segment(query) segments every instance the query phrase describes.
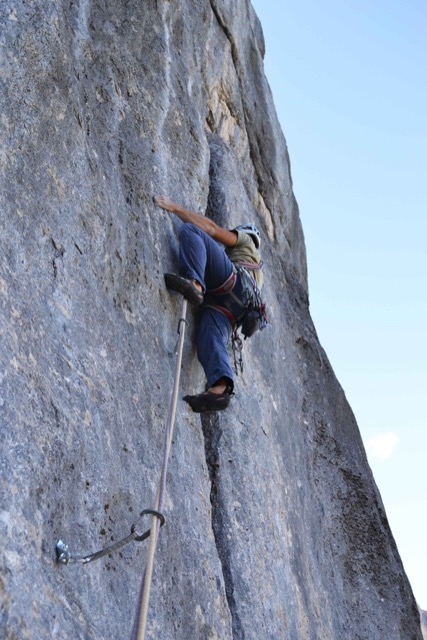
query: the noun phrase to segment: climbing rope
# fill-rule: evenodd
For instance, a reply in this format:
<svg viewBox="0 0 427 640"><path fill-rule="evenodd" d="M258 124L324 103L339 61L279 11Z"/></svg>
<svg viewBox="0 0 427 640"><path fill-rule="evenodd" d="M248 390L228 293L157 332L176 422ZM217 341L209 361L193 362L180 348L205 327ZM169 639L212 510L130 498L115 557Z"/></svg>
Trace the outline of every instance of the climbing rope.
<svg viewBox="0 0 427 640"><path fill-rule="evenodd" d="M121 548L132 541L140 542L149 537L150 541L145 569L141 586L131 640L144 640L147 621L149 598L150 594L155 552L157 544L160 527L164 525L165 519L161 512L163 506L166 487L166 479L169 456L171 447L176 413L182 357L185 333L185 326L189 324L186 318L187 300L183 297L181 317L178 324L178 339L175 349L176 360L174 384L170 402L165 434L165 442L162 467L155 503L155 508L142 511L139 516L153 515L150 529L139 535L136 531L136 524L132 525L130 534L112 545L94 553L84 556L76 556L71 554L67 545L60 539L56 545L56 561L65 565L76 563L85 564L96 560Z"/></svg>
<svg viewBox="0 0 427 640"><path fill-rule="evenodd" d="M174 385L169 407L169 411L165 433L165 442L161 474L157 492L154 510L161 513L163 505L166 487L166 477L169 457L171 446L176 412L183 348L185 333L187 304L187 300L183 298L181 317L178 326L178 332L179 336L176 349L177 360L176 358ZM155 553L158 539L159 529L159 518L155 513L152 520L151 529L150 542L147 554L147 559L139 596L133 629L131 636L131 640L144 640L147 622L149 600L151 587Z"/></svg>

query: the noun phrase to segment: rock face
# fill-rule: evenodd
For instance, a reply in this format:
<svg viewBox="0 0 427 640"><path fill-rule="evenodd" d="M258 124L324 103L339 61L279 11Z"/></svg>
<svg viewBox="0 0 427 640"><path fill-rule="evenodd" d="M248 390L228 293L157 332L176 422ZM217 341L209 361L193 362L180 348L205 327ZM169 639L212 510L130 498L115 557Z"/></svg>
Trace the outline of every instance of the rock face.
<svg viewBox="0 0 427 640"><path fill-rule="evenodd" d="M152 205L153 194L163 193L229 227L250 219L262 229L270 328L245 344L245 372L237 378L236 396L227 412L199 418L180 400L168 475L165 517L157 549L146 637L167 639L420 640L419 615L370 470L352 411L319 343L309 313L304 242L291 181L287 149L263 71L264 42L260 23L247 0L74 0L3 0L0 10L1 152L0 158L1 460L1 637L8 639L110 639L130 637L148 543L134 543L92 564L66 566L55 563L55 542L62 537L77 555L98 549L126 536L141 510L153 506L161 467L165 424L174 373L174 351L181 301L164 289L163 272L176 269L178 220ZM201 391L204 379L192 345L198 315L191 310L182 371L182 392Z"/></svg>
<svg viewBox="0 0 427 640"><path fill-rule="evenodd" d="M424 640L427 640L427 612L420 609L419 610L421 621L422 636Z"/></svg>

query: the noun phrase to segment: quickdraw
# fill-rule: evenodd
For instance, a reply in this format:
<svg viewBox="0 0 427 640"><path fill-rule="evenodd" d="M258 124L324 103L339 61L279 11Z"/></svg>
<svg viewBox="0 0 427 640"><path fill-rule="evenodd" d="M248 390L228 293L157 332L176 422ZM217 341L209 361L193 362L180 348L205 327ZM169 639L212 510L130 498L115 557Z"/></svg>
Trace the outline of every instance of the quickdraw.
<svg viewBox="0 0 427 640"><path fill-rule="evenodd" d="M234 366L236 377L239 373L243 373L243 342L240 335L238 333L237 328L235 328L232 335L232 346L234 362Z"/></svg>
<svg viewBox="0 0 427 640"><path fill-rule="evenodd" d="M85 556L75 556L70 553L68 545L61 540L58 540L56 547L56 561L66 565L76 563L86 564L116 551L132 541L141 542L150 536L151 528L139 535L136 531L136 524L133 524L131 528L131 532L128 536L113 544L101 550ZM140 512L140 517L151 514L160 519L160 526L165 525L165 517L159 512L152 509L147 509Z"/></svg>

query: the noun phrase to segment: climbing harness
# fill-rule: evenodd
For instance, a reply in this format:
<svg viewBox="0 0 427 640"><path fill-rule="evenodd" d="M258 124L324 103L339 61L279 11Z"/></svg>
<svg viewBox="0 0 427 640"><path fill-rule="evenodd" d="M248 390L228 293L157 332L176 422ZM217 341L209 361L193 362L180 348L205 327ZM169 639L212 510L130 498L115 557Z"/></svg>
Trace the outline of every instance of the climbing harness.
<svg viewBox="0 0 427 640"><path fill-rule="evenodd" d="M217 288L207 290L207 301L203 304L203 308L211 308L217 310L227 317L233 327L241 327L241 331L245 339L252 336L258 330L263 330L268 324L266 306L262 299L257 283L251 272L262 268L263 263L254 264L243 262L235 262L233 266L233 271L227 280ZM239 275L242 288L240 295L236 295L234 290Z"/></svg>
<svg viewBox="0 0 427 640"><path fill-rule="evenodd" d="M237 270L233 269L231 274L225 282L218 287L214 289L208 289L208 293L216 296L225 295L231 292L235 285L237 278Z"/></svg>
<svg viewBox="0 0 427 640"><path fill-rule="evenodd" d="M262 269L264 263L265 262L261 261L258 263L253 263L242 261L237 261L233 264L243 267L248 270L251 271L257 271Z"/></svg>
<svg viewBox="0 0 427 640"><path fill-rule="evenodd" d="M251 272L260 270L263 265L262 261L256 264L240 261L233 264L233 271L227 280L215 289L209 289L207 293L209 297L208 301L204 303L203 307L213 309L223 314L229 321L233 329L232 334L232 346L235 374L243 373L243 347L242 334L245 340L259 330L263 330L268 324L266 306L262 299L257 283ZM234 290L239 275L242 287L241 295L236 295ZM237 333L240 328L241 334Z"/></svg>
<svg viewBox="0 0 427 640"><path fill-rule="evenodd" d="M252 273L259 270L264 266L262 262L256 264L240 261L233 264L233 271L227 280L221 285L215 289L208 289L207 294L207 300L202 307L215 309L227 317L234 330L239 327L245 339L251 337L256 331L265 329L268 324L266 306L262 299L260 290ZM241 291L237 296L234 290L239 276ZM233 351L236 344L241 352L242 347L236 343L234 332Z"/></svg>
<svg viewBox="0 0 427 640"><path fill-rule="evenodd" d="M165 440L162 467L154 508L143 510L139 516L152 515L151 528L139 535L136 531L136 524L132 525L130 534L121 540L106 548L86 556L74 556L70 552L67 544L59 539L56 545L56 561L65 565L76 563L85 564L96 560L121 548L132 541L140 542L149 537L150 541L147 555L147 559L140 590L134 623L130 640L144 640L147 622L149 598L150 593L155 553L160 528L166 522L162 512L166 488L166 480L169 457L172 441L176 411L185 332L185 328L188 323L186 319L187 305L187 300L183 297L181 316L178 325L178 341L175 349L176 359L174 383L169 409L165 432Z"/></svg>

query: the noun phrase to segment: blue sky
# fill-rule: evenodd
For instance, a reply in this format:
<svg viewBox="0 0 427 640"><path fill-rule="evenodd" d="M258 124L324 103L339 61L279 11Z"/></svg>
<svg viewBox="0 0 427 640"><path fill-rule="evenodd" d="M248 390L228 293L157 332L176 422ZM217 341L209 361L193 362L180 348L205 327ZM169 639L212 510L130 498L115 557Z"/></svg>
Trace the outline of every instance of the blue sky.
<svg viewBox="0 0 427 640"><path fill-rule="evenodd" d="M424 0L325 0L321 3L309 0L253 0L253 5L261 21L266 42L265 68L290 154L294 190L299 206L307 247L311 312L320 338L356 417L399 551L419 605L427 611L427 546L425 539L427 504L426 459L427 447L427 285L427 5Z"/></svg>

